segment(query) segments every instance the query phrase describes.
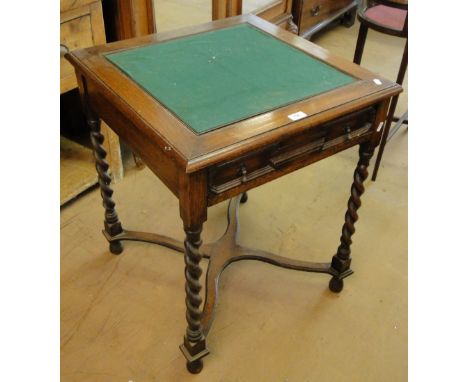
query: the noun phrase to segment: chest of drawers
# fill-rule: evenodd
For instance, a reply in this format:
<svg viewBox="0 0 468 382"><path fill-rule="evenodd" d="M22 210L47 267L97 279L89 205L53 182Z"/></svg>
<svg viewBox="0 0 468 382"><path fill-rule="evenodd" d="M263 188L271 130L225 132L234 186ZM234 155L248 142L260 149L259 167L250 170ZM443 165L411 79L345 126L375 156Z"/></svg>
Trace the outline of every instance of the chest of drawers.
<svg viewBox="0 0 468 382"><path fill-rule="evenodd" d="M60 63L60 75L61 79L60 92L63 93L77 87L76 77L73 68L64 58L64 54L75 49L88 47L105 43L106 39L101 5L101 1L95 1L85 0L79 1L61 0L60 30L60 48L61 52Z"/></svg>
<svg viewBox="0 0 468 382"><path fill-rule="evenodd" d="M293 5L293 15L295 23L298 27L299 33L302 37L309 38L316 33L337 19L341 18L344 25L349 26L353 25L357 6L357 0L296 0Z"/></svg>

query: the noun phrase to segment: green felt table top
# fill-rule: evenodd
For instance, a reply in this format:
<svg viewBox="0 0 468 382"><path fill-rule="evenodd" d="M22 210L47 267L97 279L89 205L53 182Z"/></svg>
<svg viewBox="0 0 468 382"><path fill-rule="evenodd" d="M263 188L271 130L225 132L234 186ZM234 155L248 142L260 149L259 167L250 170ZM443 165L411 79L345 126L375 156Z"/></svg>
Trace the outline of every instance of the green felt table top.
<svg viewBox="0 0 468 382"><path fill-rule="evenodd" d="M241 25L198 34L165 42L108 54L106 57L193 130L198 135L221 127L351 83L355 79L285 43L247 24Z"/></svg>

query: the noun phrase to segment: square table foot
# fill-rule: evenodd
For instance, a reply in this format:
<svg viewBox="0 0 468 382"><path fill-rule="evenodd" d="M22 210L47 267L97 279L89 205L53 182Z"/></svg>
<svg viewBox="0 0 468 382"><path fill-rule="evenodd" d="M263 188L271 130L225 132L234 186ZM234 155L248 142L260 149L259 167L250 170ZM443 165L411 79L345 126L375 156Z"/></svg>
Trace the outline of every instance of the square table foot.
<svg viewBox="0 0 468 382"><path fill-rule="evenodd" d="M116 255L120 255L123 251L123 245L120 238L124 233L124 231L122 228L120 223L118 223L118 230L116 229L112 230L111 228L110 230L108 226L105 222L105 229L102 231L109 243L109 249L112 254Z"/></svg>
<svg viewBox="0 0 468 382"><path fill-rule="evenodd" d="M203 368L203 363L202 358L208 355L209 351L206 345L206 341L204 338L196 343L192 343L184 336L184 343L179 346L183 354L187 361L187 369L190 373L195 374L200 373Z"/></svg>

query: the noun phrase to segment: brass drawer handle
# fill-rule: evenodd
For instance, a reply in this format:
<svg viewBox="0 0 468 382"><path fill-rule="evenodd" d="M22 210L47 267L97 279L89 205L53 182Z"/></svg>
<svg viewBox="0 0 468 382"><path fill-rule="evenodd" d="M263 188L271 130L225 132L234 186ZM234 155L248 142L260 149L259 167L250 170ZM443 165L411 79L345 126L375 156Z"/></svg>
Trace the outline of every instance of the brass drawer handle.
<svg viewBox="0 0 468 382"><path fill-rule="evenodd" d="M346 136L342 135L330 140L326 141L323 147L324 151L325 150L333 146L335 146L348 141L352 139L360 136L370 131L372 124L367 122L364 126L351 132L351 131L347 132L347 128L346 127L344 128L346 135Z"/></svg>
<svg viewBox="0 0 468 382"><path fill-rule="evenodd" d="M349 141L351 138L351 128L350 126L346 126L343 128L345 135L346 133L346 137Z"/></svg>
<svg viewBox="0 0 468 382"><path fill-rule="evenodd" d="M210 191L215 194L218 195L231 189L263 176L274 171L273 167L269 165L264 166L259 168L255 170L252 170L247 176L247 171L245 167L246 166L242 166L239 172L241 173L241 177L237 177L233 179L225 181L224 183L218 184L210 184Z"/></svg>
<svg viewBox="0 0 468 382"><path fill-rule="evenodd" d="M311 154L317 151L321 151L325 141L325 138L321 138L314 141L294 149L278 154L274 156L269 159L270 164L275 168L279 168L280 166L290 162L302 156Z"/></svg>
<svg viewBox="0 0 468 382"><path fill-rule="evenodd" d="M245 165L242 165L240 169L241 177L241 183L243 184L247 182L247 171Z"/></svg>
<svg viewBox="0 0 468 382"><path fill-rule="evenodd" d="M65 54L69 53L70 50L69 49L66 45L62 44L60 44L60 55L62 58Z"/></svg>
<svg viewBox="0 0 468 382"><path fill-rule="evenodd" d="M310 10L311 16L317 16L319 13L321 7L319 6L321 5L318 5L314 8L313 8Z"/></svg>

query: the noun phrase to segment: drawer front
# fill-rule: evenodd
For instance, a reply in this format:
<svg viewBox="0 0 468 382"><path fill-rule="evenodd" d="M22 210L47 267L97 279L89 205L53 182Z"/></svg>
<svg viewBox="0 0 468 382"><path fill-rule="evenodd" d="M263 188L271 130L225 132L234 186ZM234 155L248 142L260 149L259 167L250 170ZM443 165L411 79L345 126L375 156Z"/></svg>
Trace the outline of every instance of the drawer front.
<svg viewBox="0 0 468 382"><path fill-rule="evenodd" d="M75 49L89 47L94 44L91 26L91 17L89 14L84 16L70 20L61 24L60 27L60 47L61 51L60 64L61 92L69 90L77 86L74 70L71 64L64 58L64 54Z"/></svg>
<svg viewBox="0 0 468 382"><path fill-rule="evenodd" d="M317 126L310 130L258 151L209 169L209 189L211 194L218 195L237 187L245 185L251 185L263 176L280 171L292 163L316 156L323 156L325 151L335 152L346 143L350 144L356 142L364 135L371 133L371 129L376 113L373 107L347 115L327 124Z"/></svg>
<svg viewBox="0 0 468 382"><path fill-rule="evenodd" d="M303 31L313 26L326 19L331 15L336 12L350 4L353 0L303 0L299 22L299 29Z"/></svg>

